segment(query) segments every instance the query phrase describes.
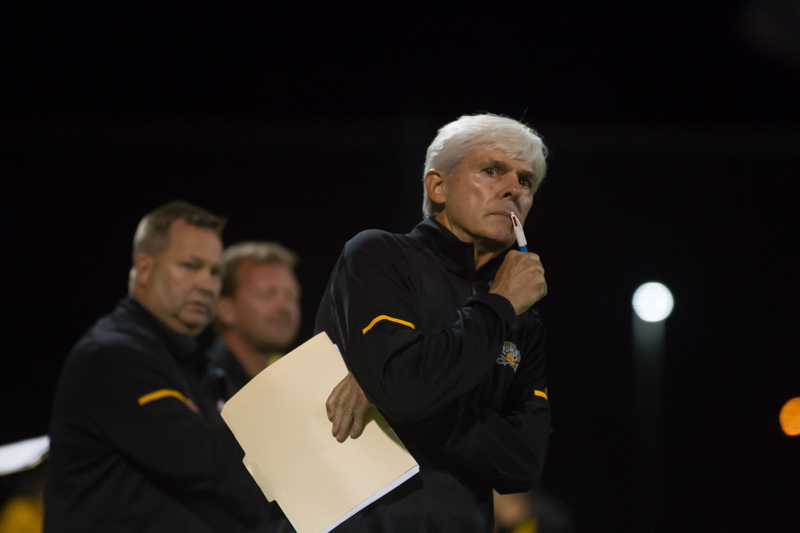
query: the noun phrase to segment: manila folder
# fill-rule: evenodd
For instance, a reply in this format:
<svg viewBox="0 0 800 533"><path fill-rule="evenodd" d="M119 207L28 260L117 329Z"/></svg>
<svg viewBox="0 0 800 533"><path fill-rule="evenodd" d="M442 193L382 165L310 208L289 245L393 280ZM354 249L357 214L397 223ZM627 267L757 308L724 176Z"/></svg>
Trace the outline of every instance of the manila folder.
<svg viewBox="0 0 800 533"><path fill-rule="evenodd" d="M390 491L418 472L419 467L382 416L374 408L368 410L363 435L340 444L331 434L331 422L327 419L325 403L332 390L347 374L347 369L336 347L323 331L261 372L225 404L221 414L245 452L244 463L269 501L276 500L298 533L328 532L361 509Z"/></svg>

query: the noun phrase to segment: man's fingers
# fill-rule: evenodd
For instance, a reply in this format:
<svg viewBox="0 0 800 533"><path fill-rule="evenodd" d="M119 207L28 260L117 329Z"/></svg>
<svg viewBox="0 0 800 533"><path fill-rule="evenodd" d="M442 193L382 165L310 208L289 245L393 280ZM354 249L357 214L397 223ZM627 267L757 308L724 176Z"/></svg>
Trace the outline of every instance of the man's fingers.
<svg viewBox="0 0 800 533"><path fill-rule="evenodd" d="M333 420L332 433L338 437L344 424L349 425L347 418L347 409L345 405L346 397L344 391L340 390L334 402L334 415Z"/></svg>
<svg viewBox="0 0 800 533"><path fill-rule="evenodd" d="M371 406L363 391L350 372L334 389L326 401L326 410L328 418L332 423L332 435L340 442L344 442L348 436L357 437L362 433L364 424L363 420L367 409Z"/></svg>
<svg viewBox="0 0 800 533"><path fill-rule="evenodd" d="M335 409L333 433L339 442L343 442L347 437L353 422L354 404L357 399L350 386L345 386L339 392L336 402Z"/></svg>
<svg viewBox="0 0 800 533"><path fill-rule="evenodd" d="M329 397L326 402L326 413L329 420L330 421L332 421L334 417L335 410L334 405L334 394L332 393Z"/></svg>
<svg viewBox="0 0 800 533"><path fill-rule="evenodd" d="M350 438L357 438L362 433L364 425L363 420L370 403L364 397L359 399L359 401L356 406L353 413L353 421L352 428L350 432Z"/></svg>
<svg viewBox="0 0 800 533"><path fill-rule="evenodd" d="M339 442L343 442L347 437L350 432L350 429L353 423L353 410L343 410L340 415L339 425L334 428L334 434L336 438Z"/></svg>
<svg viewBox="0 0 800 533"><path fill-rule="evenodd" d="M326 411L328 419L331 421L334 419L336 403L337 400L340 396L340 391L344 383L344 379L343 381L336 385L326 401Z"/></svg>

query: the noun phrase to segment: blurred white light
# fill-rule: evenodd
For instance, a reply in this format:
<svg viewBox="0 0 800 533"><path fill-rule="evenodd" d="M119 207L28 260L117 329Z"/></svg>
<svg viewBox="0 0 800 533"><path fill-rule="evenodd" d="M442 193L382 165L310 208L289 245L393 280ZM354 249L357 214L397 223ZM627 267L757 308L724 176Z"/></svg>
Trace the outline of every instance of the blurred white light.
<svg viewBox="0 0 800 533"><path fill-rule="evenodd" d="M636 290L633 296L632 304L635 312L642 320L649 322L657 322L666 319L670 314L673 308L674 301L671 293L665 285L655 282L650 282L642 285Z"/></svg>

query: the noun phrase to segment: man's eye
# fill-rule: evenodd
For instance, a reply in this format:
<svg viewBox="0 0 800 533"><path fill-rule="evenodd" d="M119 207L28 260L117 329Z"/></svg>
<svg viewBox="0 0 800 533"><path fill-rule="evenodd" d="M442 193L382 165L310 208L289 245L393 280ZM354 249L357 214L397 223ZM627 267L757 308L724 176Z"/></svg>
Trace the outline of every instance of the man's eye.
<svg viewBox="0 0 800 533"><path fill-rule="evenodd" d="M183 267L189 270L196 270L199 268L197 264L187 262L182 264Z"/></svg>
<svg viewBox="0 0 800 533"><path fill-rule="evenodd" d="M495 169L490 167L491 168L488 168L484 169L484 172L488 175L492 176L496 175L496 171Z"/></svg>
<svg viewBox="0 0 800 533"><path fill-rule="evenodd" d="M272 288L270 289L264 290L258 293L259 296L261 300L268 301L274 299L277 293L276 289Z"/></svg>
<svg viewBox="0 0 800 533"><path fill-rule="evenodd" d="M519 179L519 183L524 187L529 188L531 187L531 184L530 180L524 178L520 178L522 179Z"/></svg>

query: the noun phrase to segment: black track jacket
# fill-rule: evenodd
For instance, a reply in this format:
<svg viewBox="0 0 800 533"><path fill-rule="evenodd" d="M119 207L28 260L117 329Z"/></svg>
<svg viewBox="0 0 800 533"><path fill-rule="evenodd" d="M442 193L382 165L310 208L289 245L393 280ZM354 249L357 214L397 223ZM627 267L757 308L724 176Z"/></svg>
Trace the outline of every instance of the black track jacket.
<svg viewBox="0 0 800 533"><path fill-rule="evenodd" d="M45 495L45 532L229 532L267 530L268 514L273 511L242 463L243 453L219 415L214 404L201 388L202 355L193 339L180 335L167 327L129 296L109 315L98 321L78 342L67 361L58 386L51 423L51 446Z"/></svg>
<svg viewBox="0 0 800 533"><path fill-rule="evenodd" d="M363 232L347 243L335 267L317 316L316 332L325 331L339 347L348 366L371 401L387 419L420 466L420 473L340 526L336 531L405 532L491 532L493 526L492 487L502 493L529 491L540 475L550 430L550 413L545 386L543 343L544 333L539 315L531 309L517 318L509 301L488 291L505 252L475 272L473 244L465 243L433 219L425 219L408 235L397 235L375 230Z"/></svg>

